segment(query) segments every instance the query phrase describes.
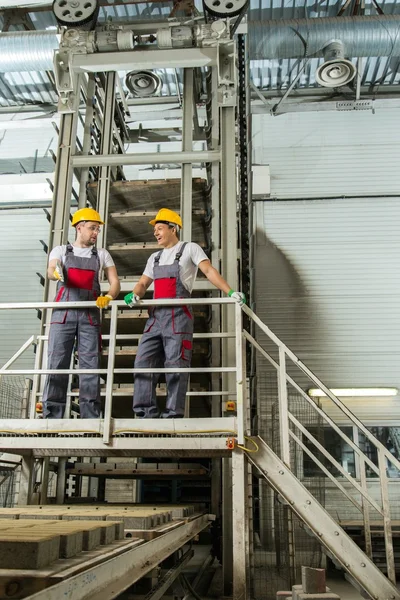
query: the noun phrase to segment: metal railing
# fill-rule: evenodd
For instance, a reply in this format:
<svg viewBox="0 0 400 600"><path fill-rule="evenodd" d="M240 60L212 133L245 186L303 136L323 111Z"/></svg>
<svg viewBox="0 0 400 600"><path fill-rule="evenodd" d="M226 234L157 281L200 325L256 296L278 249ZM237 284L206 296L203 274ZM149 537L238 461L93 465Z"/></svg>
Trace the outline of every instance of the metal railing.
<svg viewBox="0 0 400 600"><path fill-rule="evenodd" d="M52 373L71 374L96 373L107 376L105 398L103 441L106 445L110 442L113 399L114 374L195 372L208 373L226 373L235 378L235 391L212 391L216 395L236 395L237 411L237 438L239 444L244 444L245 436L249 431L249 404L246 392L245 351L247 342L275 368L277 376L279 415L279 434L281 459L290 468L290 448L293 443L316 464L320 470L361 514L365 533L365 549L367 556L372 557L370 511L372 507L380 515L383 525L388 578L395 583L395 572L387 470L388 462L400 471L400 463L391 453L323 382L246 306L241 308L229 298L185 299L185 305L235 304L235 331L208 334L198 334L194 337L217 337L234 340L235 348L234 364L215 367L165 368L151 369L115 368L116 340L139 339L139 335L117 335L118 308L126 307L125 302L115 301L110 304L110 334L103 337L109 341L107 364L105 369L88 370L80 369L53 370L41 368L41 352L38 352L34 369L11 369L12 364L34 343L42 344L46 343L47 336L31 336L27 341L0 370L0 376L20 374L33 375L34 381L32 391L31 418L34 414L35 399L38 393L40 376ZM357 461L358 478L351 475L298 418L290 412L288 404L288 383L299 394L324 422L325 427L330 427L353 451ZM326 394L334 404L375 449L377 454L377 465L361 449L304 390L288 373L286 361L291 361L309 380ZM54 303L16 303L0 304L0 310L68 308L87 308L95 306L93 302ZM278 355L277 362L252 335L243 330L243 311L252 321L276 346ZM377 476L380 484L380 504L373 498L367 489L367 467ZM150 300L139 303L138 309L154 306L173 306L182 305L182 300ZM328 469L327 464L336 469L359 497L359 502ZM310 444L315 448L314 453L310 448ZM315 450L323 459L316 456Z"/></svg>
<svg viewBox="0 0 400 600"><path fill-rule="evenodd" d="M365 536L365 552L372 559L372 547L370 513L371 508L378 512L383 525L386 557L387 575L391 582L396 583L389 495L388 488L387 462L400 471L400 463L391 453L348 408L248 307L244 305L243 310L260 330L277 346L278 362L265 350L257 340L246 331L242 332L245 339L276 369L279 412L279 435L281 460L290 468L290 444L291 440L313 461L322 472L361 513ZM357 464L360 479L353 477L308 429L290 411L288 405L288 384L293 387L296 391L323 420L325 427L329 427L346 443L353 449ZM322 390L354 427L361 432L376 451L377 457L376 465L361 449L309 395L304 390L288 373L286 361L291 361L315 386ZM379 504L370 494L367 487L367 467L379 478L381 503ZM329 463L350 485L352 490L360 497L360 502L352 496L339 479L335 477L327 467ZM324 459L319 459L310 448L310 443L314 448Z"/></svg>
<svg viewBox="0 0 400 600"><path fill-rule="evenodd" d="M110 334L102 336L104 340L108 340L107 367L102 369L86 369L74 368L72 363L70 369L55 370L43 368L43 350L48 338L46 335L31 336L0 370L0 376L21 374L33 376L33 382L29 415L31 419L35 418L35 407L36 399L40 393L40 377L49 374L71 375L90 374L97 374L106 376L106 382L103 433L103 441L106 445L110 442L113 401L113 394L114 376L120 374L151 373L224 373L231 374L235 379L235 389L210 392L216 396L236 396L237 408L237 437L240 444L244 444L245 422L244 397L245 391L245 366L243 353L242 320L242 311L238 304L230 298L208 298L194 299L185 299L184 304L188 306L209 305L213 304L234 305L235 313L235 331L214 333L194 334L194 339L216 337L226 341L230 339L235 341L235 359L234 364L216 367L162 368L115 368L115 358L117 341L138 340L142 336L133 334L117 334L118 309L127 307L123 301L112 301L108 309L110 313ZM27 310L92 308L96 306L94 302L43 302L41 303L0 303L0 310ZM10 368L22 354L28 350L33 344L38 344L34 368L30 369L16 369ZM142 300L137 306L138 311L148 307L171 306L179 306L183 304L182 299L169 299L167 300ZM203 395L211 395L206 390ZM71 398L71 392L68 399L70 404Z"/></svg>

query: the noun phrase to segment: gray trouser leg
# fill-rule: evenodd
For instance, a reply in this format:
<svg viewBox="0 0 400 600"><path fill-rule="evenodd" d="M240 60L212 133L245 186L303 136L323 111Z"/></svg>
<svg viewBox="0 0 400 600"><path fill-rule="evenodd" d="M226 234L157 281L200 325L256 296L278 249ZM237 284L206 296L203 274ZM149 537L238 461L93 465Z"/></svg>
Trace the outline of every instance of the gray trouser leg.
<svg viewBox="0 0 400 600"><path fill-rule="evenodd" d="M148 374L142 373L136 373L134 379L133 409L136 415L145 418L155 418L159 416L156 397L156 388L159 378L159 373ZM141 338L134 364L135 368L152 368L163 367L163 362L164 356L161 332L156 322L153 326L146 334L145 332Z"/></svg>
<svg viewBox="0 0 400 600"><path fill-rule="evenodd" d="M164 335L165 368L189 368L191 364L192 351L191 347L192 335L188 334L176 334L169 330L167 335ZM165 417L183 416L185 411L185 403L189 373L174 373L170 374L166 374L167 392L166 413L161 416ZM184 347L184 342L189 342L190 349Z"/></svg>
<svg viewBox="0 0 400 600"><path fill-rule="evenodd" d="M48 350L48 369L69 369L72 351L75 339L77 324L75 319L68 314L66 322L62 324L56 323L51 324L49 333ZM66 404L66 397L69 375L49 375L46 379L43 396L43 413L45 418L63 418Z"/></svg>
<svg viewBox="0 0 400 600"><path fill-rule="evenodd" d="M92 325L89 320L86 311L82 311L79 316L77 340L78 338L78 347L79 369L98 369L100 356L100 329L98 325ZM83 374L79 376L79 398L80 414L81 418L99 418L101 413L100 390L100 378L99 374Z"/></svg>

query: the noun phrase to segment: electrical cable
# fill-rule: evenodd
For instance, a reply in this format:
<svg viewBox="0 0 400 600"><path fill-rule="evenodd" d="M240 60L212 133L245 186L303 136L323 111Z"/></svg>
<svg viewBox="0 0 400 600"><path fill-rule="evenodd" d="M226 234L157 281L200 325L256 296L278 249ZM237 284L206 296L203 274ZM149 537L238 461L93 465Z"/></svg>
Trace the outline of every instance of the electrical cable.
<svg viewBox="0 0 400 600"><path fill-rule="evenodd" d="M254 445L255 449L251 449L244 446L238 444L236 447L241 449L246 452L251 453L255 453L259 451L259 447L257 443L251 438L246 436L244 436L246 440L250 441L253 445Z"/></svg>
<svg viewBox="0 0 400 600"><path fill-rule="evenodd" d="M186 587L192 596L197 600L203 600L200 595L196 592L186 577L182 572L179 577L180 581L184 583L183 587Z"/></svg>

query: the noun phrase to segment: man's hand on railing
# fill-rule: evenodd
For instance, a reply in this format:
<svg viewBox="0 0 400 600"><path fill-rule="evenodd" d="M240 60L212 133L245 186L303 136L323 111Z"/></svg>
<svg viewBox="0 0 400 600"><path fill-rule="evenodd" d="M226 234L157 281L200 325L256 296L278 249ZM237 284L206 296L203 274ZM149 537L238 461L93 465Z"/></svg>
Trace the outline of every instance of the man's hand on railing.
<svg viewBox="0 0 400 600"><path fill-rule="evenodd" d="M64 282L64 277L62 267L60 263L58 261L54 270L53 274L56 279L61 282Z"/></svg>
<svg viewBox="0 0 400 600"><path fill-rule="evenodd" d="M243 306L243 304L246 304L246 298L245 294L241 292L235 291L231 289L228 293L228 296L235 300L239 305L239 306Z"/></svg>
<svg viewBox="0 0 400 600"><path fill-rule="evenodd" d="M98 298L96 300L96 306L101 309L106 309L111 301L113 300L113 297L110 295L109 294L102 296L98 296Z"/></svg>
<svg viewBox="0 0 400 600"><path fill-rule="evenodd" d="M132 308L137 304L139 303L140 299L140 297L132 292L130 293L128 293L124 298L125 303L130 307Z"/></svg>

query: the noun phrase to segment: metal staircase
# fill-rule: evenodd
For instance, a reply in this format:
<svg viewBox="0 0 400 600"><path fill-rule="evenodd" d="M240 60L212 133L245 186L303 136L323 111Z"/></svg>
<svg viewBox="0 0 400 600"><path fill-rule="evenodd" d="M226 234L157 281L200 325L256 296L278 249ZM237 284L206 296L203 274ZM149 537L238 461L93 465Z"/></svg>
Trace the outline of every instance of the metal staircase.
<svg viewBox="0 0 400 600"><path fill-rule="evenodd" d="M260 437L252 437L251 440L258 448L257 452L248 454L248 459L265 478L271 487L280 494L290 507L325 547L332 556L366 593L370 597L376 599L395 599L400 598L400 592L396 587L380 570L356 544L320 504L285 464Z"/></svg>
<svg viewBox="0 0 400 600"><path fill-rule="evenodd" d="M399 469L400 463L393 455L364 425L300 360L248 307L243 308L256 327L256 339L244 330L243 336L276 372L277 382L279 437L279 449L277 455L261 437L249 436L246 455L249 461L263 476L290 509L287 514L290 521L292 512L298 516L308 529L325 548L328 555L347 572L349 580L367 596L376 599L395 599L400 597L396 584L388 478L388 467ZM330 480L342 494L342 502L359 512L359 522L364 532L365 552L359 547L306 487L304 473L295 463L296 452L311 461L326 480ZM313 431L309 416L299 417L298 404L292 402L288 391L292 387L310 412L315 413L321 421L326 434L337 434L354 452L356 467L355 477L327 449ZM322 390L335 409L334 414L339 410L356 432L354 439L350 438L318 403L304 391L305 378L314 386ZM371 531L378 521L382 526L384 540L387 577L372 560ZM377 457L375 462L360 449L359 437L366 439ZM374 496L367 484L371 473L375 482L379 482L380 498ZM293 373L299 369L301 373L302 386L295 381ZM290 543L294 544L293 536Z"/></svg>

